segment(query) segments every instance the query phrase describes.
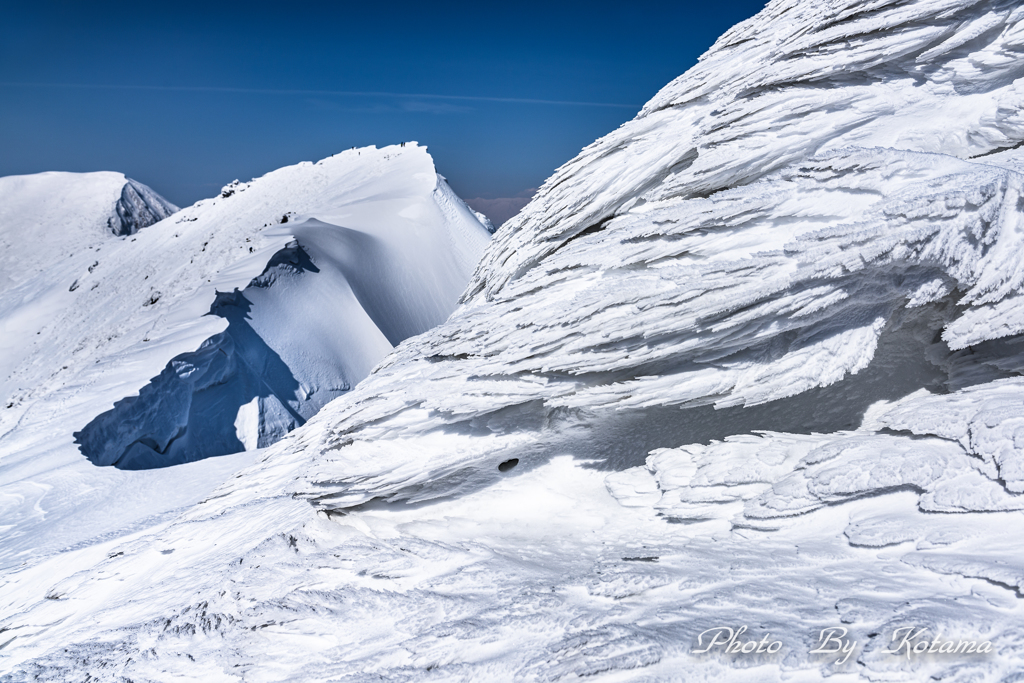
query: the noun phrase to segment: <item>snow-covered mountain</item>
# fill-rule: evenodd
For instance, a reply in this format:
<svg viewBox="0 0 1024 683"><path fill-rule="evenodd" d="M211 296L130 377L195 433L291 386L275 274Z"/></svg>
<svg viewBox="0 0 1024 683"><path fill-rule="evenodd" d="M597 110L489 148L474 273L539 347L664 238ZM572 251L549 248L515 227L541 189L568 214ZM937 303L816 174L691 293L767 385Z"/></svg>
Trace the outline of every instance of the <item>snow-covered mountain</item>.
<svg viewBox="0 0 1024 683"><path fill-rule="evenodd" d="M496 232L457 310L440 326L404 342L360 385L268 449L201 503L145 534L57 555L6 578L0 662L15 680L65 680L84 671L102 680L572 680L874 680L1011 681L1024 668L1024 534L1024 351L1024 243L1024 10L1015 2L956 0L773 0L761 14L727 32L696 67L666 87L631 121L587 148L555 173L523 211Z"/></svg>
<svg viewBox="0 0 1024 683"><path fill-rule="evenodd" d="M489 237L484 225L435 172L425 149L412 146L350 151L314 166L285 168L250 184L232 183L215 199L183 211L168 230L187 247L176 256L183 264L187 250L189 264L168 282L159 274L150 280L136 264L136 286L150 294L141 307L167 305L176 312L186 291L189 329L204 313L211 318L193 352L176 354L150 383L75 433L84 454L97 464L132 469L159 467L268 446L315 414L325 403L348 391L400 342L442 322L454 307ZM152 260L162 265L168 260L168 247L139 244L134 251L152 250ZM149 331L144 341L160 343ZM155 321L153 331L159 333L164 323ZM215 266L221 279L209 277Z"/></svg>
<svg viewBox="0 0 1024 683"><path fill-rule="evenodd" d="M3 179L5 220L0 226L13 265L0 316L5 347L0 418L0 564L8 571L65 549L122 537L166 520L203 497L252 456L243 452L272 443L364 377L398 342L442 322L453 309L490 235L436 172L425 148L409 145L351 150L324 160L281 169L248 183L232 183L213 199L201 201L133 235L114 236L106 221L119 215L118 194L133 196L110 183L117 178L141 197L155 197L115 174L55 175Z"/></svg>
<svg viewBox="0 0 1024 683"><path fill-rule="evenodd" d="M18 278L20 264L24 273L32 262L24 263L25 258L42 257L59 245L68 250L96 240L100 233L110 232L114 236L132 235L178 211L176 207L144 184L114 172L77 173L61 172L47 172L30 175L0 177L0 236L4 241L4 284ZM15 254L11 252L27 241L22 230L46 240L46 247Z"/></svg>
<svg viewBox="0 0 1024 683"><path fill-rule="evenodd" d="M77 277L81 271L90 273L99 263L91 257L103 247L116 244L118 235L131 235L179 210L141 183L112 172L82 173L49 172L40 174L0 178L0 339L0 394L9 410L20 402L19 388L14 385L13 376L28 363L35 365L41 341L41 328L50 322L53 314L83 296L68 293L78 288Z"/></svg>

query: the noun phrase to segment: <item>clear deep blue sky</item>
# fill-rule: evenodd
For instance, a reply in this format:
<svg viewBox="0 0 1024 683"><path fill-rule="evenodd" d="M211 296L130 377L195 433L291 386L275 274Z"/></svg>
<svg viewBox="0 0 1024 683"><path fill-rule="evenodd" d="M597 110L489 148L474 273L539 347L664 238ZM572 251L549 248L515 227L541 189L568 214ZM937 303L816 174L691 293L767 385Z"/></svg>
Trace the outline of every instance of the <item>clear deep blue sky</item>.
<svg viewBox="0 0 1024 683"><path fill-rule="evenodd" d="M538 184L586 145L631 118L659 88L690 67L724 30L762 9L764 0L590 3L286 2L194 2L0 1L0 176L54 170L117 170L144 182L181 206L212 195L233 178L246 180L287 164L322 158L351 147L414 140L428 146L439 170L463 197L512 197Z"/></svg>

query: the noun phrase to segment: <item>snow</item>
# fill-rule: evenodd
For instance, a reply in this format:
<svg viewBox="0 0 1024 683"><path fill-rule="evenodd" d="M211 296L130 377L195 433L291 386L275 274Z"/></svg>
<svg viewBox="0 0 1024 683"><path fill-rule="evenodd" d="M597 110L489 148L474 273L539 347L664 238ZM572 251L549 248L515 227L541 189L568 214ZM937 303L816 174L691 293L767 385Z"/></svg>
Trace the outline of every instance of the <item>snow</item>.
<svg viewBox="0 0 1024 683"><path fill-rule="evenodd" d="M87 544L61 565L54 554L5 577L0 665L15 680L70 680L86 672L103 680L529 680L972 681L1016 681L1024 648L1024 555L1023 270L1024 119L1024 11L1013 2L957 0L773 0L761 14L727 32L696 66L657 94L634 119L593 144L556 172L525 209L496 232L457 308L432 328L397 344L372 312L402 305L362 306L394 349L365 380L266 449L197 504L96 552ZM702 633L742 627L747 640L783 643L777 653L696 652ZM239 443L262 445L247 393L225 423ZM988 645L978 654L910 651L925 638ZM825 633L840 633L850 657L819 651ZM148 327L169 348L178 333L166 322ZM287 237L329 253L308 236L289 219ZM16 493L22 510L43 493L26 485ZM176 473L210 460L122 475ZM409 301L419 290L403 286L391 302ZM179 378L208 372L195 361Z"/></svg>
<svg viewBox="0 0 1024 683"><path fill-rule="evenodd" d="M116 172L80 173L50 172L33 175L0 177L0 332L0 377L7 379L24 358L23 352L31 347L32 337L46 321L47 311L60 304L66 290L77 283L76 276L95 267L90 257L95 249L114 242L114 236L128 230L134 232L148 224L137 216L125 224L120 214L123 195L149 198L148 219L166 217L178 209L145 186ZM51 268L55 258L61 258L72 279L54 282ZM2 394L6 396L10 391L5 385Z"/></svg>
<svg viewBox="0 0 1024 683"><path fill-rule="evenodd" d="M443 320L453 307L490 235L436 173L424 147L410 146L354 150L317 162L284 168L248 183L232 183L217 197L185 209L133 235L114 235L106 226L127 183L120 174L49 174L0 180L10 193L2 231L19 282L4 292L4 343L11 348L3 384L4 408L0 407L0 507L5 540L0 544L0 567L30 566L62 551L108 541L164 523L203 498L254 455L250 451L274 442L365 376L398 342ZM156 205L152 191L132 184L133 191ZM52 234L53 241L39 241L37 233Z"/></svg>
<svg viewBox="0 0 1024 683"><path fill-rule="evenodd" d="M396 165L392 173L414 176L403 188L392 178L361 202L333 196L304 216L293 216L287 223L262 233L279 249L268 260L263 250L264 270L243 288L211 297L210 314L228 322L224 331L203 341L195 352L176 356L148 386L89 423L76 436L85 454L96 463L133 469L171 464L247 449L233 426L245 407L256 401L255 447L266 447L313 416L324 404L353 388L399 341L435 326L452 310L488 235L443 180ZM198 220L194 232L206 228Z"/></svg>

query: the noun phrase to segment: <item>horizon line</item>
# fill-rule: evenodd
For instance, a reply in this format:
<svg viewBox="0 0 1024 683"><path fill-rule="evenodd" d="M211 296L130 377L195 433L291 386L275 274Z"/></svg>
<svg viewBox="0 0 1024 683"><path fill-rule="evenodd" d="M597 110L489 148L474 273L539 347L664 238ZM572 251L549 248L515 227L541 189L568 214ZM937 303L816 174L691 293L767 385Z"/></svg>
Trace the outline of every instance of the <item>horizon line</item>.
<svg viewBox="0 0 1024 683"><path fill-rule="evenodd" d="M305 89L281 89L247 88L219 86L184 86L138 85L84 84L68 83L34 83L0 82L0 87L11 87L116 90L135 90L224 93L282 95L316 95L362 97L383 97L405 99L426 99L491 102L564 106L578 106L639 109L642 105L528 98L498 97L463 95L449 95L422 93L405 93L378 91L352 91Z"/></svg>

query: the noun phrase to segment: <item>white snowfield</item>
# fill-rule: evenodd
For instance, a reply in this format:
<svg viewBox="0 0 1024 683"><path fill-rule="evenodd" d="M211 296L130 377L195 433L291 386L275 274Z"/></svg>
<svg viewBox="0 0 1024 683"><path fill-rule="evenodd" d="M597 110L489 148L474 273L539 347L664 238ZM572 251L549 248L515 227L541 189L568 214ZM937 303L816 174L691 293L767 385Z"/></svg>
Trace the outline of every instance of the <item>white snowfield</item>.
<svg viewBox="0 0 1024 683"><path fill-rule="evenodd" d="M527 207L495 234L459 307L442 325L402 343L366 380L258 456L204 501L134 537L87 545L7 575L0 621L0 664L10 680L415 681L593 680L610 681L1017 681L1024 669L1024 149L1024 10L1015 1L774 0L761 14L731 30L688 72L664 89L638 115L557 171Z"/></svg>

